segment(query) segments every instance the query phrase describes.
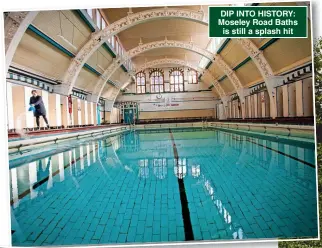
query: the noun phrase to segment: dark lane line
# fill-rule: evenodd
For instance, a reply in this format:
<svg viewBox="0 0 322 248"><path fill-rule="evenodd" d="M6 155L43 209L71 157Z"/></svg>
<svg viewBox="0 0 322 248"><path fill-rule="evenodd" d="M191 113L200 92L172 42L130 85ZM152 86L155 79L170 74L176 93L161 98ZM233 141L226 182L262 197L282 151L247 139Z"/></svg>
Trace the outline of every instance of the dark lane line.
<svg viewBox="0 0 322 248"><path fill-rule="evenodd" d="M182 216L184 225L185 239L187 241L189 241L194 240L194 236L190 217L190 212L189 210L187 197L183 178L178 177L178 181L182 210ZM174 139L171 129L169 127L169 131L172 143L174 155L176 161L176 165L178 169L178 162L179 158L178 153Z"/></svg>
<svg viewBox="0 0 322 248"><path fill-rule="evenodd" d="M245 140L249 142L265 148L273 151L280 154L295 160L309 166L313 168L315 168L315 165L308 162L300 159L293 156L280 151L275 149L258 143L250 139L245 138L247 139Z"/></svg>
<svg viewBox="0 0 322 248"><path fill-rule="evenodd" d="M275 152L290 158L302 163L309 166L313 168L315 168L315 164L310 163L306 161L300 159L291 155L285 153L281 151L275 149L258 143L253 140L255 138L250 138L250 137L245 135L241 135L241 136L246 137L245 140L256 145L260 146ZM234 137L232 133L226 131L225 134L226 132L229 136ZM276 141L272 141L277 143L279 143ZM244 140L243 138L242 140Z"/></svg>

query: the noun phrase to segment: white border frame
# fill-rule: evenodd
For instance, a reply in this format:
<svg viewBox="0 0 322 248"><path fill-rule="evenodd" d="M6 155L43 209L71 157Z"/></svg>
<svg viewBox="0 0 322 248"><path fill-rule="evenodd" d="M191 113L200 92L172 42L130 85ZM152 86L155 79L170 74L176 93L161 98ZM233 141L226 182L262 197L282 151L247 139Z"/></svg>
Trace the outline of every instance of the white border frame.
<svg viewBox="0 0 322 248"><path fill-rule="evenodd" d="M132 3L128 0L124 0L113 2L109 2L107 7L106 0L95 0L85 4L80 4L78 0L72 0L67 2L63 0L59 0L51 2L45 2L37 0L37 6L42 6L38 8L31 7L36 4L21 0L15 0L15 2L11 1L4 3L16 7L1 7L2 11L29 11L42 9L40 11L51 10L60 10L94 8L124 8L124 6L130 5L133 7L141 7L152 6L156 7L161 6L198 5L195 0L177 0L174 2L170 0L156 0L152 3L146 0L140 0L145 2L143 3ZM11 232L5 228L9 227L10 229L11 221L10 216L10 205L5 203L9 203L9 173L6 167L2 166L0 185L0 199L5 197L4 203L0 204L0 213L1 211L3 217L4 213L8 212L8 215L1 219L1 235L0 245L6 246L8 238L11 242L11 234L7 238L5 234ZM221 244L245 244L250 246L242 246L245 247L254 247L253 245L266 243L277 244L276 240L253 240L231 241L220 241L216 242L210 241L195 243L179 242L181 243L153 243L154 246L183 245L194 245L201 244L205 245L210 244L214 245ZM2 107L1 113L3 117L1 123L5 130L2 130L4 139L5 141L7 137L6 123L7 125L7 116L6 111ZM295 241L318 240L320 239L320 227L318 224L318 239L292 239L278 240L279 241ZM2 151L3 158L8 159L8 145L6 141L1 149ZM285 2L290 2L289 0L265 0L256 0L260 3ZM122 245L94 245L92 246L80 246L83 247L127 247ZM311 39L313 36L313 29L312 18L313 14L312 9L312 1L309 0L311 11L310 21L311 19ZM147 246L151 246L151 244L129 244L130 247ZM250 3L255 2L248 0L236 0L236 3ZM214 0L218 4L228 5L224 0ZM4 94L3 101L6 101L6 84L3 84ZM315 6L322 3L320 1L315 0ZM318 183L317 186L317 202L319 204L318 191ZM316 126L316 117L314 114L314 123ZM298 0L294 0L292 2L305 2ZM314 110L315 112L315 93L314 95ZM3 38L1 44L4 51ZM316 163L317 161L317 145L316 147ZM1 17L2 27L3 25L3 17ZM314 94L315 92L315 85L313 84ZM3 29L2 29L0 34L4 34ZM312 60L313 58L313 46L312 47ZM316 175L318 174L316 166ZM60 3L62 6L57 7ZM315 145L316 141L316 133L315 136ZM1 188L4 184L5 188ZM9 218L9 226L7 221ZM317 208L320 206L317 203ZM313 38L311 42L313 44ZM3 69L5 64L3 63ZM314 77L314 71L312 75ZM78 247L77 245L72 247ZM204 3L206 6L207 2Z"/></svg>

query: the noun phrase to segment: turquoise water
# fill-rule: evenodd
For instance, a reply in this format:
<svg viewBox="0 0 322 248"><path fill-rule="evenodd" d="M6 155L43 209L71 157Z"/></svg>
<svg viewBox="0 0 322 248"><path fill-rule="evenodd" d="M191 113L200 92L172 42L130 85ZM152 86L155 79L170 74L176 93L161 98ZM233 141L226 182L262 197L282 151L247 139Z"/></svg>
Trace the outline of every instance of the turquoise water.
<svg viewBox="0 0 322 248"><path fill-rule="evenodd" d="M315 168L314 145L309 143L260 138L212 129L208 130L189 129L179 130L132 131L108 139L88 142L76 148L10 169L11 195L12 239L13 245L30 246L49 245L96 244L131 243L203 240L218 240L317 237L316 173Z"/></svg>

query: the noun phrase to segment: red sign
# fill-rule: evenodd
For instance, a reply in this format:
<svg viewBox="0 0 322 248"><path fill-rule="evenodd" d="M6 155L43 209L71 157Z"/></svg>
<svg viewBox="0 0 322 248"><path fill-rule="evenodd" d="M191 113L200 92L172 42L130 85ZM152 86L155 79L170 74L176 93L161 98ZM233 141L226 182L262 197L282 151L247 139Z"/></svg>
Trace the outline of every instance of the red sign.
<svg viewBox="0 0 322 248"><path fill-rule="evenodd" d="M72 98L70 94L68 97L68 110L71 115L72 112Z"/></svg>

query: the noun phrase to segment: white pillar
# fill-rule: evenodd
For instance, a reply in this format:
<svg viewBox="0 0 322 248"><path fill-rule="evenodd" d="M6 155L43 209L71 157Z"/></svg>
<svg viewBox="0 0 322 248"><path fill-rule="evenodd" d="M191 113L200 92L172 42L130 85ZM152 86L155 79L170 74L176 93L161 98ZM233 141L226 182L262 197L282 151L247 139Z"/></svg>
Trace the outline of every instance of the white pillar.
<svg viewBox="0 0 322 248"><path fill-rule="evenodd" d="M56 113L56 124L57 126L61 126L62 125L61 114L61 101L60 103L61 96L57 94L55 94L56 100L55 102L56 106L55 105Z"/></svg>
<svg viewBox="0 0 322 248"><path fill-rule="evenodd" d="M91 124L95 124L94 121L94 114L96 114L96 111L93 106L93 102L90 102L91 114Z"/></svg>
<svg viewBox="0 0 322 248"><path fill-rule="evenodd" d="M84 105L85 111L84 109L85 117L85 123L83 124L88 125L88 105L87 107L88 102L86 101L84 101Z"/></svg>
<svg viewBox="0 0 322 248"><path fill-rule="evenodd" d="M296 84L294 83L292 83L288 85L288 93L289 111L289 117L293 117L296 116L297 105L301 105L300 102L296 102Z"/></svg>
<svg viewBox="0 0 322 248"><path fill-rule="evenodd" d="M258 116L258 111L257 106L258 108L257 98L257 94L254 94L253 97L253 102L254 114L254 118L257 118Z"/></svg>
<svg viewBox="0 0 322 248"><path fill-rule="evenodd" d="M264 92L260 92L261 109L261 117L266 117L266 113L265 104L266 106L265 102L269 99L265 99L265 92L263 91Z"/></svg>
<svg viewBox="0 0 322 248"><path fill-rule="evenodd" d="M270 99L270 118L271 116L274 120L277 116L277 112L276 99L276 92L274 89L279 86L283 85L284 76L271 76L266 79L265 82L267 89L268 94Z"/></svg>
<svg viewBox="0 0 322 248"><path fill-rule="evenodd" d="M31 95L31 90L32 92L33 88L26 86L24 88L25 101L25 105L26 123L26 127L29 128L33 128L34 126L34 121L33 112L28 110L30 106L29 104Z"/></svg>
<svg viewBox="0 0 322 248"><path fill-rule="evenodd" d="M7 83L7 108L8 124L8 129L13 129L14 127L14 122L13 107L12 90L12 84L8 82Z"/></svg>
<svg viewBox="0 0 322 248"><path fill-rule="evenodd" d="M77 99L77 108L78 114L77 112L78 120L78 125L82 125L83 123L82 124L81 110L82 112L81 104L81 100L79 99Z"/></svg>
<svg viewBox="0 0 322 248"><path fill-rule="evenodd" d="M66 96L66 100L67 112L66 110L67 118L67 125L74 125L74 118L73 113L71 114L69 113L69 109L68 105L69 106L68 102L68 98ZM73 112L73 107L72 110Z"/></svg>
<svg viewBox="0 0 322 248"><path fill-rule="evenodd" d="M44 90L42 90L42 97L43 101L46 111L47 119L49 119L49 105L48 92Z"/></svg>
<svg viewBox="0 0 322 248"><path fill-rule="evenodd" d="M289 115L289 107L288 92L288 87L289 86L286 85L282 86L283 94L283 117L288 117Z"/></svg>
<svg viewBox="0 0 322 248"><path fill-rule="evenodd" d="M303 116L303 85L302 80L295 82L296 92L296 116Z"/></svg>
<svg viewBox="0 0 322 248"><path fill-rule="evenodd" d="M243 89L238 89L237 92L238 95L240 100L241 116L240 115L240 111L238 109L238 104L237 106L238 117L242 117L240 118L245 119L246 115L246 96L249 96L250 92L250 89L241 88ZM238 103L238 101L236 102Z"/></svg>
<svg viewBox="0 0 322 248"><path fill-rule="evenodd" d="M252 106L251 102L252 100L252 96L251 95L247 97L248 105L248 118L253 118L252 111Z"/></svg>

